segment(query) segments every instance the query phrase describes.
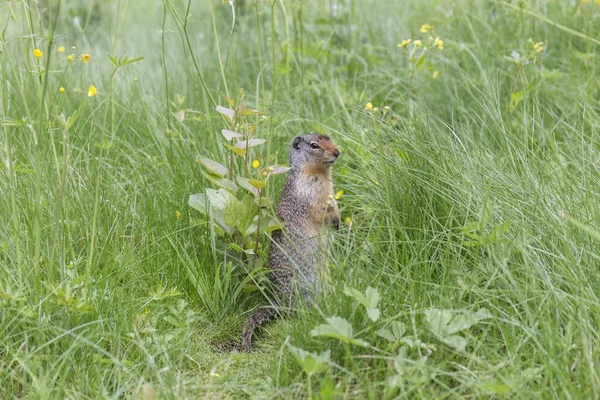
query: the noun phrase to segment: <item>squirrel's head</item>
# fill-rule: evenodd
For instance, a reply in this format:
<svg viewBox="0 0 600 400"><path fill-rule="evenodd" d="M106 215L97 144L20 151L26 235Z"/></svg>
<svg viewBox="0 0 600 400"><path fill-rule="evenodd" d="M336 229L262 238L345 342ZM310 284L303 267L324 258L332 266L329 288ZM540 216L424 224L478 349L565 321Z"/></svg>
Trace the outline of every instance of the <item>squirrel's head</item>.
<svg viewBox="0 0 600 400"><path fill-rule="evenodd" d="M311 175L316 174L324 174L336 160L341 153L332 142L329 137L313 133L301 136L298 136L294 138L290 152L290 165L293 170L301 170L306 173Z"/></svg>

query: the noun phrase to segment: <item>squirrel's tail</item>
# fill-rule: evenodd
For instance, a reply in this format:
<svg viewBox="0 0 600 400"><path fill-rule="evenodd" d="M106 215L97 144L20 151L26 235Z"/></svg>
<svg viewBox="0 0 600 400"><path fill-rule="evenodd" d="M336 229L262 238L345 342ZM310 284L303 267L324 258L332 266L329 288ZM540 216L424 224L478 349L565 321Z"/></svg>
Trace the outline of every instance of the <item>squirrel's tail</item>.
<svg viewBox="0 0 600 400"><path fill-rule="evenodd" d="M277 315L277 311L273 308L261 308L254 312L254 313L247 321L243 330L241 346L242 350L249 350L251 346L252 341L252 337L255 330L262 325L272 319Z"/></svg>

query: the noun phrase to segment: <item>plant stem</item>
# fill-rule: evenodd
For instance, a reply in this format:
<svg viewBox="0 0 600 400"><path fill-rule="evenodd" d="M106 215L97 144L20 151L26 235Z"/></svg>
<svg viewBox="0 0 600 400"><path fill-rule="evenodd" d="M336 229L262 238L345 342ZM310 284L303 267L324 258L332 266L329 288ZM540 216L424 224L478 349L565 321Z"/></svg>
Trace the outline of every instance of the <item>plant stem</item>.
<svg viewBox="0 0 600 400"><path fill-rule="evenodd" d="M254 252L256 258L258 255L258 247L260 235L261 221L261 213L262 193L262 189L258 189L259 195L258 200L259 198L258 205L258 214L257 229L255 243L255 247Z"/></svg>

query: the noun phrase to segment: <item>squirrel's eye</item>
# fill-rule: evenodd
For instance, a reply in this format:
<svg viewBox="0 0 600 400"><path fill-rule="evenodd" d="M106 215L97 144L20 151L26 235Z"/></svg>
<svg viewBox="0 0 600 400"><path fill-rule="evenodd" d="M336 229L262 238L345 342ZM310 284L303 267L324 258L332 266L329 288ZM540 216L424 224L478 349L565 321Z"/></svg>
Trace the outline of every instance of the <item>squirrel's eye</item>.
<svg viewBox="0 0 600 400"><path fill-rule="evenodd" d="M319 148L318 144L314 142L312 142L311 144L310 142L310 146L312 149L316 149Z"/></svg>

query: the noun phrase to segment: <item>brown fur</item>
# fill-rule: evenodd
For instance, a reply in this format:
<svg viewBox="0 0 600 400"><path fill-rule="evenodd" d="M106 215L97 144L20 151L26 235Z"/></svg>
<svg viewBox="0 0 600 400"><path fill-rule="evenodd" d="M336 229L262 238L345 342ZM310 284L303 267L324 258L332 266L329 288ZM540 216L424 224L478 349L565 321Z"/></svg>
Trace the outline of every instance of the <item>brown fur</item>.
<svg viewBox="0 0 600 400"><path fill-rule="evenodd" d="M334 190L331 175L331 166L339 155L339 151L328 137L315 134L295 137L290 153L290 163L292 168L286 179L284 190L277 207L277 215L284 225L283 231L275 231L272 236L273 242L270 249L269 266L271 273L271 279L280 297L276 299L278 306L294 304L294 287L309 301L313 291L320 289L319 270L324 267L320 262L323 249L323 235L327 228L333 221L334 227L339 228L339 211L334 196ZM241 346L244 350L250 349L254 330L278 314L276 309L258 309L249 319L244 328Z"/></svg>

